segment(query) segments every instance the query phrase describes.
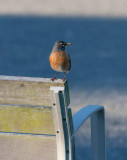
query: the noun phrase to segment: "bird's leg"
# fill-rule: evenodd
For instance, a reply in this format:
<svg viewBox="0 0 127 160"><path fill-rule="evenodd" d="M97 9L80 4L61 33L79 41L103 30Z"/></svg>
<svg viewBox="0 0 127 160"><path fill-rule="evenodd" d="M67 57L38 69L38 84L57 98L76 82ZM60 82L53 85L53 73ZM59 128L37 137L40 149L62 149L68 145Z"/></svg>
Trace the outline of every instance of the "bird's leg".
<svg viewBox="0 0 127 160"><path fill-rule="evenodd" d="M56 75L57 77L58 71L55 76L51 79L52 81L56 80Z"/></svg>
<svg viewBox="0 0 127 160"><path fill-rule="evenodd" d="M61 80L65 81L66 80L65 75L65 71L64 74L64 78Z"/></svg>

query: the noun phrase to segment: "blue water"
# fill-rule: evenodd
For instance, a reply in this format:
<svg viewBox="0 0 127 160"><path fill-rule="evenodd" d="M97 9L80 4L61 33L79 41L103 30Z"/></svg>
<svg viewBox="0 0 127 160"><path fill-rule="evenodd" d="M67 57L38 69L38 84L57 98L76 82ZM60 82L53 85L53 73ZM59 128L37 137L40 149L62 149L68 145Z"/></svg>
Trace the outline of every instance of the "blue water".
<svg viewBox="0 0 127 160"><path fill-rule="evenodd" d="M92 92L98 89L105 89L110 90L114 89L118 91L123 93L127 91L127 19L98 18L68 17L60 17L26 16L7 16L1 15L0 18L0 75L26 76L33 77L40 77L47 78L53 77L55 73L50 67L48 59L49 56L55 41L61 40L72 43L72 46L68 46L67 49L71 57L72 61L72 67L70 73L66 76L69 81L70 91L74 89L78 89L85 90L89 92ZM126 147L123 143L123 146L119 147L108 146L107 153L111 160L126 160ZM85 149L82 144L77 144L77 148L79 151L77 156L78 160L82 159L82 153L89 159L90 146L85 146ZM58 77L62 79L63 75L60 73ZM114 141L111 138L110 142ZM118 157L122 157L121 159Z"/></svg>

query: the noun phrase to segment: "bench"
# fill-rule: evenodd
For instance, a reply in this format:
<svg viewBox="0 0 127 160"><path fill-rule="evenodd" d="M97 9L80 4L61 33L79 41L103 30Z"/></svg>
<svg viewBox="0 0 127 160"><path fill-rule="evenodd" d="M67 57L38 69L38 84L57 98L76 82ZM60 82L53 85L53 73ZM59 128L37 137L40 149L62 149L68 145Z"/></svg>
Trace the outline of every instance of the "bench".
<svg viewBox="0 0 127 160"><path fill-rule="evenodd" d="M70 101L69 94L68 81L57 80L53 82L49 79L43 78L17 77L11 76L0 76L0 160L75 160L75 135L77 131L87 118L91 117L91 131L92 153L93 160L105 160L105 129L104 110L103 106L91 105L85 107L72 116L71 109L69 107Z"/></svg>

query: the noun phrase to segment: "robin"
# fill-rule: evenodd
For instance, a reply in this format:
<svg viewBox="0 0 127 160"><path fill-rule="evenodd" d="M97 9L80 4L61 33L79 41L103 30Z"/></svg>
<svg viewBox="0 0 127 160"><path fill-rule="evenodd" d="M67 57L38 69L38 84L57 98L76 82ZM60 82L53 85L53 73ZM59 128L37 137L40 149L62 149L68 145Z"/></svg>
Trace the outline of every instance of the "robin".
<svg viewBox="0 0 127 160"><path fill-rule="evenodd" d="M67 43L63 41L57 41L54 45L51 53L49 59L51 67L51 68L57 72L55 76L50 80L54 81L55 80L58 73L59 72L64 72L64 78L61 80L65 81L66 77L65 79L65 72L67 72L68 73L71 68L71 60L69 54L66 52L65 47L66 46L71 45L71 43Z"/></svg>

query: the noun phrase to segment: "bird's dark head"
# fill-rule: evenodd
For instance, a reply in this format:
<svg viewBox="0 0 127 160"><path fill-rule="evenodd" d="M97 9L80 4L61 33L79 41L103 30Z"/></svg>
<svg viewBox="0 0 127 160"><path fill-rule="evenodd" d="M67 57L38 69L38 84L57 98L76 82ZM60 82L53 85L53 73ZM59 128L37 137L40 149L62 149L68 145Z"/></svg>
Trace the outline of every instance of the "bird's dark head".
<svg viewBox="0 0 127 160"><path fill-rule="evenodd" d="M57 41L54 45L52 52L53 50L53 52L60 51L64 51L65 50L65 46L71 45L71 43L67 43L63 41Z"/></svg>

